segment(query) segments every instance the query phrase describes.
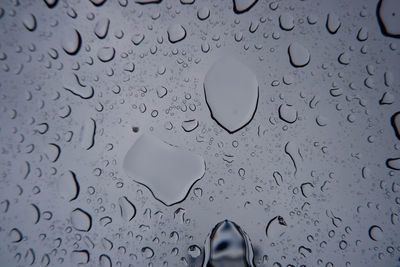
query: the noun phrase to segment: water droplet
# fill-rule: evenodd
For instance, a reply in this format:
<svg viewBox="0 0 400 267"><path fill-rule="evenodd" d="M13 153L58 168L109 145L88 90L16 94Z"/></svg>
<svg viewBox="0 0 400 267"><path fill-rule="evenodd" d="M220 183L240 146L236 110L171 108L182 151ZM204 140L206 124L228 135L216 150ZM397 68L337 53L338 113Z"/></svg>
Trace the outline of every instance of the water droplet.
<svg viewBox="0 0 400 267"><path fill-rule="evenodd" d="M378 12L377 10L379 24L382 32L385 35L397 38L400 38L400 2L396 0L381 0L378 5Z"/></svg>
<svg viewBox="0 0 400 267"><path fill-rule="evenodd" d="M340 54L338 58L339 63L340 63L344 65L348 65L350 62L350 55L348 53L344 52Z"/></svg>
<svg viewBox="0 0 400 267"><path fill-rule="evenodd" d="M209 18L210 14L210 9L206 7L204 7L200 8L197 12L197 17L201 20L207 20L205 19Z"/></svg>
<svg viewBox="0 0 400 267"><path fill-rule="evenodd" d="M395 101L395 96L389 92L385 92L382 96L380 100L379 99L379 104L382 105L389 105L394 103Z"/></svg>
<svg viewBox="0 0 400 267"><path fill-rule="evenodd" d="M126 220L129 221L130 221L135 217L136 213L136 208L132 202L128 200L128 198L124 196L125 197L120 197L118 201L120 208L121 217Z"/></svg>
<svg viewBox="0 0 400 267"><path fill-rule="evenodd" d="M316 118L316 123L320 126L322 127L327 125L327 121L328 121L326 117L318 115Z"/></svg>
<svg viewBox="0 0 400 267"><path fill-rule="evenodd" d="M96 36L100 39L104 39L107 35L109 28L110 23L110 19L108 18L105 18L98 20L95 26L94 32Z"/></svg>
<svg viewBox="0 0 400 267"><path fill-rule="evenodd" d="M147 259L149 259L153 257L154 256L154 252L152 248L148 247L144 247L143 249L142 247L142 251L141 249L143 256Z"/></svg>
<svg viewBox="0 0 400 267"><path fill-rule="evenodd" d="M233 0L233 9L236 14L239 14L244 13L250 10L258 1L259 0Z"/></svg>
<svg viewBox="0 0 400 267"><path fill-rule="evenodd" d="M396 170L400 170L400 158L390 158L386 160L386 166L391 169Z"/></svg>
<svg viewBox="0 0 400 267"><path fill-rule="evenodd" d="M57 5L58 1L59 0L44 0L44 1L48 8L53 8Z"/></svg>
<svg viewBox="0 0 400 267"><path fill-rule="evenodd" d="M162 0L135 0L135 3L142 4L140 5L153 4L158 4L162 2Z"/></svg>
<svg viewBox="0 0 400 267"><path fill-rule="evenodd" d="M314 14L310 14L312 15L307 16L307 20L309 24L313 25L317 23L318 19L316 15Z"/></svg>
<svg viewBox="0 0 400 267"><path fill-rule="evenodd" d="M288 123L294 123L297 119L298 117L298 113L296 109L291 105L287 104L281 104L279 108L279 118L284 121Z"/></svg>
<svg viewBox="0 0 400 267"><path fill-rule="evenodd" d="M201 248L199 246L195 245L191 245L188 249L188 253L192 258L196 258L200 256L201 254Z"/></svg>
<svg viewBox="0 0 400 267"><path fill-rule="evenodd" d="M252 245L250 240L246 233L236 224L233 222L226 220L217 224L211 232L206 241L205 246L205 253L202 267L213 266L244 266L255 267L254 258Z"/></svg>
<svg viewBox="0 0 400 267"><path fill-rule="evenodd" d="M283 30L288 31L292 30L295 26L294 21L294 19L292 15L288 13L285 13L279 16L279 22L280 26Z"/></svg>
<svg viewBox="0 0 400 267"><path fill-rule="evenodd" d="M191 132L196 129L199 125L199 122L197 120L193 119L191 120L183 121L182 123L182 127L185 132Z"/></svg>
<svg viewBox="0 0 400 267"><path fill-rule="evenodd" d="M377 241L382 239L383 237L383 231L381 227L377 225L373 225L369 228L368 232L369 236L373 241Z"/></svg>
<svg viewBox="0 0 400 267"><path fill-rule="evenodd" d="M18 243L22 241L23 239L23 235L21 231L17 228L12 228L14 229L11 229L9 233L10 239L12 243Z"/></svg>
<svg viewBox="0 0 400 267"><path fill-rule="evenodd" d="M233 133L241 129L251 121L256 111L258 100L258 83L255 74L245 65L231 57L224 57L220 59L210 68L205 77L204 84L204 88L206 100L211 112L212 118L222 127L230 133Z"/></svg>
<svg viewBox="0 0 400 267"><path fill-rule="evenodd" d="M398 112L397 112L391 116L391 124L394 130L396 136L400 141L400 111Z"/></svg>
<svg viewBox="0 0 400 267"><path fill-rule="evenodd" d="M302 45L296 42L294 42L288 47L288 51L290 62L294 67L303 67L307 65L310 61L310 54L308 49L307 49Z"/></svg>
<svg viewBox="0 0 400 267"><path fill-rule="evenodd" d="M103 5L106 1L107 0L90 0L90 1L93 5L98 7Z"/></svg>
<svg viewBox="0 0 400 267"><path fill-rule="evenodd" d="M138 45L145 39L145 35L140 33L137 33L133 35L131 39L132 43L137 46Z"/></svg>
<svg viewBox="0 0 400 267"><path fill-rule="evenodd" d="M186 30L182 25L178 24L173 24L169 26L167 30L168 38L171 43L176 43L182 40L186 37Z"/></svg>
<svg viewBox="0 0 400 267"><path fill-rule="evenodd" d="M187 5L192 4L196 1L194 0L180 0L181 3Z"/></svg>
<svg viewBox="0 0 400 267"><path fill-rule="evenodd" d="M394 77L393 76L392 72L385 72L384 75L384 82L387 87L391 87L393 84Z"/></svg>
<svg viewBox="0 0 400 267"><path fill-rule="evenodd" d="M368 38L368 32L367 28L363 27L361 28L360 28L359 32L358 30L357 39L360 41L366 41Z"/></svg>
<svg viewBox="0 0 400 267"><path fill-rule="evenodd" d="M92 218L90 214L83 210L79 208L77 208L71 212L71 221L72 225L76 230L80 231L89 232L92 226Z"/></svg>
<svg viewBox="0 0 400 267"><path fill-rule="evenodd" d="M281 227L285 227L288 225L282 216L275 216L267 222L265 231L268 238L272 238L273 239L279 237L280 237L285 233L283 228Z"/></svg>
<svg viewBox="0 0 400 267"><path fill-rule="evenodd" d="M86 250L73 250L71 254L72 262L77 265L77 266L86 264L89 262L90 256L89 252Z"/></svg>
<svg viewBox="0 0 400 267"><path fill-rule="evenodd" d="M336 34L339 29L341 25L341 23L338 16L334 13L329 13L327 16L326 26L330 34Z"/></svg>
<svg viewBox="0 0 400 267"><path fill-rule="evenodd" d="M37 22L36 17L32 14L30 14L24 18L23 23L23 24L27 30L33 32L37 27Z"/></svg>
<svg viewBox="0 0 400 267"><path fill-rule="evenodd" d="M103 47L99 49L97 55L98 59L102 62L108 62L112 60L114 58L115 54L115 49L112 47Z"/></svg>
<svg viewBox="0 0 400 267"><path fill-rule="evenodd" d="M112 262L111 258L107 255L105 254L103 254L99 256L99 261L100 267L112 267Z"/></svg>
<svg viewBox="0 0 400 267"><path fill-rule="evenodd" d="M205 169L205 164L203 158L179 148L177 148L162 141L154 136L147 134L143 134L136 141L125 156L123 166L127 175L133 178L138 182L149 188L156 199L169 206L177 203L185 199L190 189L194 183L204 175Z"/></svg>
<svg viewBox="0 0 400 267"><path fill-rule="evenodd" d="M302 158L302 156L298 147L293 141L290 141L286 143L284 151L290 158L291 159L295 169L294 174L296 175L298 167L298 165Z"/></svg>
<svg viewBox="0 0 400 267"><path fill-rule="evenodd" d="M76 55L79 51L81 47L82 41L80 33L75 29L70 28L68 31L63 34L63 40L62 45L65 52L70 55Z"/></svg>
<svg viewBox="0 0 400 267"><path fill-rule="evenodd" d="M80 186L75 173L76 172L70 171L69 172L62 175L58 183L58 187L60 196L68 201L72 201L77 199L79 195L80 191Z"/></svg>

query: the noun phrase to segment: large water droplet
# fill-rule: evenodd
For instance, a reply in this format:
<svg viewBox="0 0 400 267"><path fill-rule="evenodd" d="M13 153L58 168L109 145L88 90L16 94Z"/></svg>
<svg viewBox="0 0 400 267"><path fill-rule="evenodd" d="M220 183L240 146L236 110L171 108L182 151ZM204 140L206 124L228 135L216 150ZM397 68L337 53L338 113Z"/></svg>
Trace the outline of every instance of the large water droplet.
<svg viewBox="0 0 400 267"><path fill-rule="evenodd" d="M161 3L162 0L135 0L135 3L142 4L140 5L152 4L156 4Z"/></svg>
<svg viewBox="0 0 400 267"><path fill-rule="evenodd" d="M108 32L110 23L110 19L106 18L105 18L98 20L95 26L94 32L96 36L100 39L101 39L105 38Z"/></svg>
<svg viewBox="0 0 400 267"><path fill-rule="evenodd" d="M396 0L381 0L378 5L378 20L383 34L389 36L393 37L400 38L400 1Z"/></svg>
<svg viewBox="0 0 400 267"><path fill-rule="evenodd" d="M202 157L168 144L164 142L152 135L146 134L142 134L136 141L125 156L123 166L126 173L136 181L144 185L150 189L155 198L167 205L172 205L184 200L193 184L204 175L205 169L205 164Z"/></svg>
<svg viewBox="0 0 400 267"><path fill-rule="evenodd" d="M99 49L97 54L98 58L101 62L108 62L112 60L114 58L115 54L115 49L112 47L103 47Z"/></svg>
<svg viewBox="0 0 400 267"><path fill-rule="evenodd" d="M400 158L390 158L386 160L386 166L391 169L396 170L400 170Z"/></svg>
<svg viewBox="0 0 400 267"><path fill-rule="evenodd" d="M37 26L37 22L36 17L32 14L30 14L23 19L23 24L27 30L32 32L35 31L35 30Z"/></svg>
<svg viewBox="0 0 400 267"><path fill-rule="evenodd" d="M291 105L286 104L282 104L279 108L279 117L284 121L290 123L294 123L297 119L298 117L298 113L296 109Z"/></svg>
<svg viewBox="0 0 400 267"><path fill-rule="evenodd" d="M103 5L106 1L107 0L90 0L90 1L93 5L98 7Z"/></svg>
<svg viewBox="0 0 400 267"><path fill-rule="evenodd" d="M184 27L182 25L178 24L173 24L169 26L167 30L168 38L171 43L175 43L180 41L183 40L186 36L186 31Z"/></svg>
<svg viewBox="0 0 400 267"><path fill-rule="evenodd" d="M82 40L81 37L80 33L76 30L71 28L63 35L63 39L62 46L65 52L70 55L74 55L78 53L81 47Z"/></svg>
<svg viewBox="0 0 400 267"><path fill-rule="evenodd" d="M293 43L289 45L288 51L290 62L294 67L303 67L307 65L310 61L310 55L309 50L302 45L296 42Z"/></svg>
<svg viewBox="0 0 400 267"><path fill-rule="evenodd" d="M369 236L373 241L377 241L382 239L383 237L383 231L381 227L377 225L373 225L369 228L368 232Z"/></svg>
<svg viewBox="0 0 400 267"><path fill-rule="evenodd" d="M251 242L246 233L237 225L233 222L226 220L217 224L211 232L205 243L205 253L202 267L233 266L241 266L254 267L253 250Z"/></svg>
<svg viewBox="0 0 400 267"><path fill-rule="evenodd" d="M251 9L258 1L259 0L233 0L233 8L234 12L238 14L243 13Z"/></svg>
<svg viewBox="0 0 400 267"><path fill-rule="evenodd" d="M130 221L135 217L136 213L136 208L132 202L126 197L124 196L125 197L120 197L118 201L120 207L121 217L126 220L129 221Z"/></svg>
<svg viewBox="0 0 400 267"><path fill-rule="evenodd" d="M90 214L83 210L79 208L77 208L71 212L71 221L72 225L75 229L79 231L83 231L87 232L90 231L92 224L92 218Z"/></svg>
<svg viewBox="0 0 400 267"><path fill-rule="evenodd" d="M288 31L292 30L295 26L294 21L294 19L292 15L288 13L283 13L285 14L280 15L279 20L280 27L284 30Z"/></svg>
<svg viewBox="0 0 400 267"><path fill-rule="evenodd" d="M44 1L48 8L53 8L57 5L58 1L59 0L44 0Z"/></svg>
<svg viewBox="0 0 400 267"><path fill-rule="evenodd" d="M336 34L339 29L341 25L341 23L338 16L334 13L330 13L327 15L327 19L326 26L328 30L331 34Z"/></svg>
<svg viewBox="0 0 400 267"><path fill-rule="evenodd" d="M210 9L205 7L203 7L199 9L197 13L198 18L201 20L206 20L210 15Z"/></svg>
<svg viewBox="0 0 400 267"><path fill-rule="evenodd" d="M400 111L392 115L391 120L391 124L394 130L396 136L400 141Z"/></svg>
<svg viewBox="0 0 400 267"><path fill-rule="evenodd" d="M224 57L220 59L210 68L205 77L204 86L206 101L210 109L212 118L216 120L218 124L230 133L234 133L248 124L254 116L257 107L258 99L258 83L255 75L248 67L232 57Z"/></svg>

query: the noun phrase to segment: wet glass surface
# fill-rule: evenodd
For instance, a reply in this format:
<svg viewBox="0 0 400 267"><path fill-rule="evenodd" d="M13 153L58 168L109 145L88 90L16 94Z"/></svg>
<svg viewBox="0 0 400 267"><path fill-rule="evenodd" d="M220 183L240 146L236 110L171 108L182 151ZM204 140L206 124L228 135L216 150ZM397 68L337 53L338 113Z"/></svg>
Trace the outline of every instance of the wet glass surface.
<svg viewBox="0 0 400 267"><path fill-rule="evenodd" d="M335 1L197 0L3 0L0 6L0 266L215 266L287 266L400 266L400 52L400 0Z"/></svg>

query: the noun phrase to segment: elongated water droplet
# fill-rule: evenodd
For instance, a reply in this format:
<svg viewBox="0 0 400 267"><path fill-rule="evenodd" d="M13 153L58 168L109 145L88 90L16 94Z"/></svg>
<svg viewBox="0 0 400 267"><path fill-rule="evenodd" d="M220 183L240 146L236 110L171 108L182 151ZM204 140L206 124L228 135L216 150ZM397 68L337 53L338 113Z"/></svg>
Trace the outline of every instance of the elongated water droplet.
<svg viewBox="0 0 400 267"><path fill-rule="evenodd" d="M398 112L397 112L391 116L391 124L394 130L396 136L400 141L400 111Z"/></svg>
<svg viewBox="0 0 400 267"><path fill-rule="evenodd" d="M336 34L339 29L341 25L341 23L338 16L334 13L329 13L327 16L326 26L330 34Z"/></svg>
<svg viewBox="0 0 400 267"><path fill-rule="evenodd" d="M258 101L258 83L255 74L245 65L231 57L223 57L215 62L207 73L204 82L204 88L207 103L210 109L212 118L216 120L218 124L230 133L234 133L248 124L254 116Z"/></svg>
<svg viewBox="0 0 400 267"><path fill-rule="evenodd" d="M110 23L110 19L108 18L105 18L101 19L96 23L94 31L95 35L100 39L104 39L107 35L109 28Z"/></svg>
<svg viewBox="0 0 400 267"><path fill-rule="evenodd" d="M97 54L98 58L101 62L107 62L111 61L114 57L115 53L115 49L112 47L103 47L99 49Z"/></svg>
<svg viewBox="0 0 400 267"><path fill-rule="evenodd" d="M64 35L62 45L65 52L70 55L74 55L78 53L81 47L82 40L81 37L80 33L75 29L69 29Z"/></svg>
<svg viewBox="0 0 400 267"><path fill-rule="evenodd" d="M32 14L30 14L26 16L23 21L23 24L27 30L32 32L35 31L35 30L37 26L37 22L36 17Z"/></svg>

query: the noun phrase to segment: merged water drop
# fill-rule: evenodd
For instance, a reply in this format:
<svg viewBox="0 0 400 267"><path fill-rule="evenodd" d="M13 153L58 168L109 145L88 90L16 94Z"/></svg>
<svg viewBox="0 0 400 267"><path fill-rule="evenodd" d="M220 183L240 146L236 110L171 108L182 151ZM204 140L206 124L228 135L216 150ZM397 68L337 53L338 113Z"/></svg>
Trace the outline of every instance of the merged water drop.
<svg viewBox="0 0 400 267"><path fill-rule="evenodd" d="M124 158L123 167L127 175L150 189L154 197L166 205L170 206L184 200L193 184L203 176L205 171L205 163L202 157L189 152L166 143L152 135L148 134L142 134L136 141L129 150Z"/></svg>

